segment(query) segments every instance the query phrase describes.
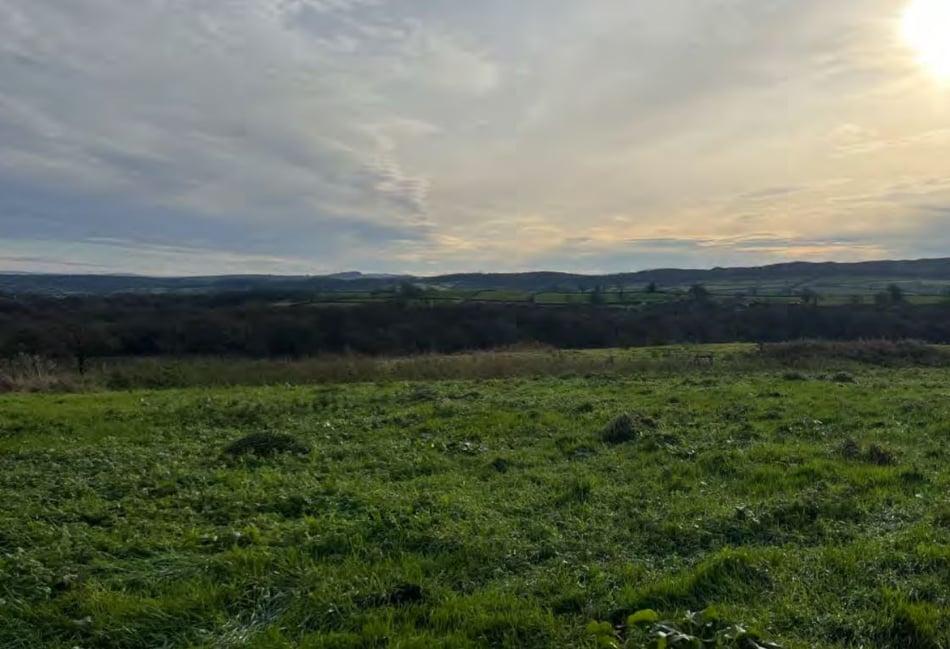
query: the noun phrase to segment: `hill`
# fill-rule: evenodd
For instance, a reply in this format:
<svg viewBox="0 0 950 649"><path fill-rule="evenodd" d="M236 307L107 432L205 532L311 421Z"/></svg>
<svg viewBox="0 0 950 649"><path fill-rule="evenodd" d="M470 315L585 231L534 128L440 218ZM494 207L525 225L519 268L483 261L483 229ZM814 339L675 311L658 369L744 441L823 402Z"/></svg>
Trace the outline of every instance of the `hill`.
<svg viewBox="0 0 950 649"><path fill-rule="evenodd" d="M935 259L874 261L853 263L822 263L794 262L755 267L696 269L660 269L601 275L590 275L554 272L494 273L465 273L427 277L365 274L354 271L325 276L288 276L246 275L191 277L153 277L133 275L91 275L0 273L0 292L14 294L103 295L121 293L200 293L270 291L364 292L389 289L406 282L432 288L475 291L510 290L534 292L553 291L575 292L589 290L597 286L616 288L639 288L652 283L668 289L681 289L697 283L719 292L787 295L808 288L828 294L859 294L879 290L891 283L898 283L909 293L928 295L944 294L950 287L950 258Z"/></svg>

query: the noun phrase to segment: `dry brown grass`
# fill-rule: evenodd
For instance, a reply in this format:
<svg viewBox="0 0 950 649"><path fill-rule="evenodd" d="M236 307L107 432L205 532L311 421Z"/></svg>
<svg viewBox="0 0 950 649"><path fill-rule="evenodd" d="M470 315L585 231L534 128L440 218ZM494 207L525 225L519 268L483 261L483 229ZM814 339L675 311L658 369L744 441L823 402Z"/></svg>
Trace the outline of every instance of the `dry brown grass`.
<svg viewBox="0 0 950 649"><path fill-rule="evenodd" d="M73 392L87 389L88 381L74 373L64 369L53 360L32 356L23 355L10 359L0 360L0 393L13 392Z"/></svg>

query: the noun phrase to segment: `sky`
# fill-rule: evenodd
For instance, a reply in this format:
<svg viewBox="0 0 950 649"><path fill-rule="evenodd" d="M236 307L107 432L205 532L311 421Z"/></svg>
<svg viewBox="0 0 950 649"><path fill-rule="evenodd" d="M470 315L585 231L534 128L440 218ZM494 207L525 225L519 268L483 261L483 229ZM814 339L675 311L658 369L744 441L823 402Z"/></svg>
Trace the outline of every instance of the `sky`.
<svg viewBox="0 0 950 649"><path fill-rule="evenodd" d="M124 272L163 275L247 273L318 274L349 270L435 274L447 272L545 270L612 272L651 268L750 265L797 260L854 260L950 256L950 81L937 73L901 34L907 0L127 0L0 0L0 271L87 273ZM950 23L936 31L950 42Z"/></svg>

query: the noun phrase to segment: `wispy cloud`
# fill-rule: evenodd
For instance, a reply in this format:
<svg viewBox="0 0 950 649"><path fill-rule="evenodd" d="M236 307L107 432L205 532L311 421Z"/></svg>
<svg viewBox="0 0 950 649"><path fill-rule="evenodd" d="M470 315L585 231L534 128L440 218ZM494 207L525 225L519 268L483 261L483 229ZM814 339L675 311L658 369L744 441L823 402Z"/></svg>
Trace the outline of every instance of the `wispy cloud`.
<svg viewBox="0 0 950 649"><path fill-rule="evenodd" d="M426 2L419 0L241 0L237 2L0 0L0 267L33 269L90 268L190 272L252 268L294 272L349 269L427 272L536 267L623 270L654 265L708 265L804 257L845 259L934 252L934 221L945 218L950 189L941 173L950 163L946 91L930 81L898 39L899 0L716 1L661 0Z"/></svg>

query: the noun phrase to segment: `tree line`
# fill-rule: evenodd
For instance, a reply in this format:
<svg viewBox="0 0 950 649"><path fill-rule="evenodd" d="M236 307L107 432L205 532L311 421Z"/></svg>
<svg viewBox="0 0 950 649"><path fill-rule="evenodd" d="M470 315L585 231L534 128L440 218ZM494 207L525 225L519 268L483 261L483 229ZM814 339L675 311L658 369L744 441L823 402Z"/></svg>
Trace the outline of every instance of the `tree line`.
<svg viewBox="0 0 950 649"><path fill-rule="evenodd" d="M275 303L261 295L72 297L68 298L0 298L0 358L27 355L72 359L81 372L89 358L110 357L214 355L253 357L296 357L346 353L374 355L399 355L483 350L533 342L560 348L604 348L686 343L741 342L773 342L803 339L849 340L862 339L915 339L937 343L950 343L950 304L914 305L901 301L817 307L813 304L749 304L738 301L706 300L698 289L692 300L651 305L635 309L614 309L593 304L556 307L503 304L432 304L412 300L338 307Z"/></svg>

